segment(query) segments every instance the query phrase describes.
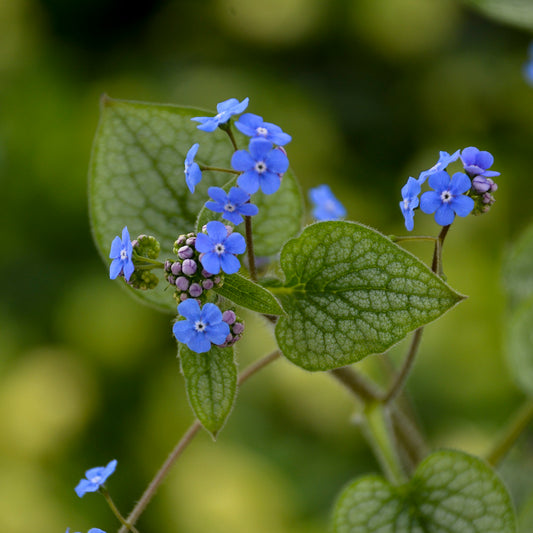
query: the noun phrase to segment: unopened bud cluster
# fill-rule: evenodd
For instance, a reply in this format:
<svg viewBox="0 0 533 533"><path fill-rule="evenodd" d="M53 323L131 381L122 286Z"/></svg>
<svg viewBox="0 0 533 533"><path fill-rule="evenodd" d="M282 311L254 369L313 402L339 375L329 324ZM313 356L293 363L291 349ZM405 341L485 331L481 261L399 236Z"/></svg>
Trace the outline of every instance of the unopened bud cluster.
<svg viewBox="0 0 533 533"><path fill-rule="evenodd" d="M241 337L244 330L244 322L238 318L234 311L230 310L225 310L222 315L222 320L229 325L230 329L230 333L227 337L225 342L218 346L223 347L227 347L231 346L237 342Z"/></svg>
<svg viewBox="0 0 533 533"><path fill-rule="evenodd" d="M490 178L484 176L478 175L472 179L472 186L470 196L475 200L475 206L473 212L476 215L488 212L495 201L495 199L492 193L498 189L498 185Z"/></svg>
<svg viewBox="0 0 533 533"><path fill-rule="evenodd" d="M195 249L196 236L193 232L185 235L180 235L174 244L173 251L177 257L176 261L167 260L164 265L165 277L169 284L175 288L174 297L180 303L190 297L203 300L206 292L211 289L222 285L223 280L222 275L213 275L205 270L200 263L200 255Z"/></svg>
<svg viewBox="0 0 533 533"><path fill-rule="evenodd" d="M159 279L149 268L153 268L150 263L143 261L143 257L153 261L159 256L160 250L160 244L155 237L143 234L132 241L133 255L132 259L135 266L135 269L127 283L136 289L145 290L153 289L157 286Z"/></svg>
<svg viewBox="0 0 533 533"><path fill-rule="evenodd" d="M155 260L159 256L160 250L160 245L156 238L152 236L142 234L132 241L132 246L134 251L138 256L146 258Z"/></svg>

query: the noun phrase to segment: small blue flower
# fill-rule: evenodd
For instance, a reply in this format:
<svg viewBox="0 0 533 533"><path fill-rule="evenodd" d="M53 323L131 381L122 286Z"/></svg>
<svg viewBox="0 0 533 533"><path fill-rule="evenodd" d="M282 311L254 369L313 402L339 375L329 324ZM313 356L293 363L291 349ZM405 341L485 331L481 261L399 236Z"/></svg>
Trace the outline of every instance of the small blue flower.
<svg viewBox="0 0 533 533"><path fill-rule="evenodd" d="M122 231L122 240L117 235L112 242L109 257L113 260L110 266L110 279L116 279L118 275L122 273L128 282L134 270L132 258L133 249L127 227L124 227Z"/></svg>
<svg viewBox="0 0 533 533"><path fill-rule="evenodd" d="M106 532L98 528L92 528L87 532L90 533L106 533ZM70 528L67 528L66 533L68 533L70 532Z"/></svg>
<svg viewBox="0 0 533 533"><path fill-rule="evenodd" d="M256 193L259 188L266 194L273 194L279 189L281 182L281 175L288 169L289 163L288 159L282 148L273 149L272 143L266 139L259 138L250 140L249 151L243 150L236 151L232 157L231 164L234 169L243 172L238 179L238 185L243 189L250 194Z"/></svg>
<svg viewBox="0 0 533 533"><path fill-rule="evenodd" d="M494 157L487 151L481 151L475 147L467 147L461 153L461 158L465 170L470 177L473 177L479 175L488 178L499 176L499 172L487 170L491 167L494 161Z"/></svg>
<svg viewBox="0 0 533 533"><path fill-rule="evenodd" d="M275 124L264 122L262 117L251 113L244 113L235 123L235 127L244 134L253 138L264 138L277 145L282 146L288 143L292 140L291 136L283 132L281 128Z"/></svg>
<svg viewBox="0 0 533 533"><path fill-rule="evenodd" d="M199 144L195 143L189 150L186 156L184 164L184 170L186 182L188 186L191 193L194 193L196 185L201 181L202 177L202 173L198 164L194 160L199 148Z"/></svg>
<svg viewBox="0 0 533 533"><path fill-rule="evenodd" d="M234 233L228 234L228 230L225 225L217 221L212 221L207 224L207 235L204 233L199 233L196 238L195 246L197 251L201 253L200 260L205 270L211 274L218 274L221 270L228 274L236 273L240 268L240 262L234 254L240 254L244 252L246 248L246 243L242 235L238 233Z"/></svg>
<svg viewBox="0 0 533 533"><path fill-rule="evenodd" d="M422 172L419 176L418 180L421 185L424 183L429 176L437 172L445 170L450 163L455 162L459 158L460 154L460 150L458 150L451 155L444 151L440 151L440 155L438 161L434 166L427 170Z"/></svg>
<svg viewBox="0 0 533 533"><path fill-rule="evenodd" d="M117 464L117 460L112 460L104 467L97 467L90 469L85 473L86 479L82 479L75 488L77 495L81 498L88 492L96 492L105 483L107 479L115 470Z"/></svg>
<svg viewBox="0 0 533 533"><path fill-rule="evenodd" d="M249 98L245 98L241 103L236 98L232 98L217 104L217 114L213 117L195 117L190 120L200 122L200 125L196 128L208 132L213 132L219 125L227 122L231 116L242 113L247 107L249 102Z"/></svg>
<svg viewBox="0 0 533 533"><path fill-rule="evenodd" d="M309 198L314 205L313 216L316 220L322 221L331 220L338 220L338 219L346 216L346 210L339 200L336 198L328 185L324 184L309 190Z"/></svg>
<svg viewBox="0 0 533 533"><path fill-rule="evenodd" d="M216 305L211 303L206 303L202 309L195 299L189 298L178 305L178 313L187 320L181 320L174 323L173 330L174 335L178 341L187 345L189 349L197 353L204 353L210 350L211 343L219 345L224 343L227 337L230 333L230 327L222 318L222 313Z"/></svg>
<svg viewBox="0 0 533 533"><path fill-rule="evenodd" d="M426 192L422 196L420 202L420 207L423 212L427 214L435 213L435 221L442 226L450 225L453 221L456 215L463 217L467 216L473 209L475 203L473 199L463 194L471 189L471 182L468 176L463 173L455 173L451 179L445 170L429 176L428 184L435 190Z"/></svg>
<svg viewBox="0 0 533 533"><path fill-rule="evenodd" d="M405 220L405 226L408 231L412 231L414 226L414 210L419 204L419 200L418 196L421 191L421 182L412 177L409 177L407 182L401 190L403 200L399 204Z"/></svg>
<svg viewBox="0 0 533 533"><path fill-rule="evenodd" d="M222 217L227 220L236 225L241 224L244 220L241 215L248 216L255 216L258 212L258 208L253 204L249 203L250 195L243 190L237 187L232 187L227 195L223 188L215 187L211 187L207 190L209 195L215 202L209 201L205 204L207 208L215 212L222 213Z"/></svg>

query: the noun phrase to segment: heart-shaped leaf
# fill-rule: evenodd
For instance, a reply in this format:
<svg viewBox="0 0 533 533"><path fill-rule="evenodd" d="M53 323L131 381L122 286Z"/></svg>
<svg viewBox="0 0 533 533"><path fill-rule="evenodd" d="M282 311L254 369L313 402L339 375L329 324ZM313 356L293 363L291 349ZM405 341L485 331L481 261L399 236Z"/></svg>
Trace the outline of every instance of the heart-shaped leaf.
<svg viewBox="0 0 533 533"><path fill-rule="evenodd" d="M195 142L200 144L196 160L200 163L216 167L231 168L230 164L233 148L227 135L218 129L210 134L199 130L191 118L212 113L192 108L116 100L104 97L102 101L101 119L95 137L90 168L90 215L94 239L105 262L110 263L108 257L111 241L127 225L132 239L141 233L153 235L161 242L161 261L172 256L172 246L178 235L194 231L198 213L208 199L207 190L209 186L221 186L228 182L228 173L206 171L194 194L189 191L184 179L184 160L188 151ZM284 191L270 196L262 195L259 205L263 213L257 216L254 225L257 253L267 255L276 254L284 242L299 231L302 217L302 201L294 176L287 172ZM166 283L161 282L156 289L148 291L131 290L133 294L145 302L167 311L175 312L175 304ZM280 226L285 231L270 232ZM163 278L161 270L154 270L156 274Z"/></svg>
<svg viewBox="0 0 533 533"><path fill-rule="evenodd" d="M206 353L197 353L191 350L185 345L179 343L178 353L185 382L188 399L195 415L209 433L215 438L225 423L232 409L237 394L237 368L234 358L234 351L232 347L222 348L214 346Z"/></svg>
<svg viewBox="0 0 533 533"><path fill-rule="evenodd" d="M290 240L284 247L281 254L281 265L287 281L283 287L270 287L271 292L279 298L287 315L280 318L275 329L278 344L284 355L294 363L308 370L330 370L356 362L368 355L383 352L405 337L407 333L436 319L464 298L452 289L417 258L376 231L357 223L337 221L317 223L307 227L298 238Z"/></svg>
<svg viewBox="0 0 533 533"><path fill-rule="evenodd" d="M421 463L410 481L405 485L393 486L380 476L367 476L357 480L344 489L335 506L332 533L516 533L516 519L510 497L505 487L494 471L481 459L459 451L443 450L432 454Z"/></svg>

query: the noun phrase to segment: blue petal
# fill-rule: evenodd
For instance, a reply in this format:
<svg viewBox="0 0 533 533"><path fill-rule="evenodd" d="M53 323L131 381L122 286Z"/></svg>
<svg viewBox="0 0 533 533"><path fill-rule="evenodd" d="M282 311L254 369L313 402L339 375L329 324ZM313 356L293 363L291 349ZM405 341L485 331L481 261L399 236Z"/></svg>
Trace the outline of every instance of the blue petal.
<svg viewBox="0 0 533 533"><path fill-rule="evenodd" d="M421 189L421 183L417 180L412 177L409 177L407 182L401 190L402 197L404 200L407 199L411 201L415 197L419 196Z"/></svg>
<svg viewBox="0 0 533 533"><path fill-rule="evenodd" d="M208 201L205 205L206 207L207 208L213 211L219 213L223 213L224 211L224 206L218 203Z"/></svg>
<svg viewBox="0 0 533 533"><path fill-rule="evenodd" d="M281 184L281 179L279 175L271 172L266 172L261 175L260 180L260 184L262 192L267 195L275 193L279 188Z"/></svg>
<svg viewBox="0 0 533 533"><path fill-rule="evenodd" d="M243 217L238 213L240 212L234 211L232 212L224 211L221 217L227 220L236 226L240 224L244 221Z"/></svg>
<svg viewBox="0 0 533 533"><path fill-rule="evenodd" d="M264 138L255 138L250 141L249 147L249 151L255 162L264 160L267 155L272 149L272 143Z"/></svg>
<svg viewBox="0 0 533 533"><path fill-rule="evenodd" d="M487 169L491 167L494 162L494 158L490 152L486 151L479 151L476 157L476 164L480 167L484 169Z"/></svg>
<svg viewBox="0 0 533 533"><path fill-rule="evenodd" d="M194 193L196 185L201 181L202 177L202 173L197 163L192 163L187 172L186 173L186 182L189 189L191 193Z"/></svg>
<svg viewBox="0 0 533 533"><path fill-rule="evenodd" d="M130 236L128 231L127 226L125 226L122 231L122 244L125 245L126 243L130 243Z"/></svg>
<svg viewBox="0 0 533 533"><path fill-rule="evenodd" d="M451 203L452 208L458 216L463 217L467 216L473 210L475 203L473 199L463 195L455 197Z"/></svg>
<svg viewBox="0 0 533 533"><path fill-rule="evenodd" d="M122 270L123 264L121 260L119 259L114 259L111 264L110 267L110 279L114 280L115 279L116 279L121 272Z"/></svg>
<svg viewBox="0 0 533 533"><path fill-rule="evenodd" d="M446 171L440 171L433 174L429 177L428 182L429 186L433 188L436 191L440 193L445 190L447 190L450 186L451 179L449 175Z"/></svg>
<svg viewBox="0 0 533 533"><path fill-rule="evenodd" d="M109 258L116 259L120 257L120 253L122 249L122 242L120 238L121 237L116 236L113 240L111 244L110 255L109 253Z"/></svg>
<svg viewBox="0 0 533 533"><path fill-rule="evenodd" d="M77 495L81 498L82 496L88 492L94 492L98 488L94 489L94 484L90 483L87 479L82 479L75 488L75 491Z"/></svg>
<svg viewBox="0 0 533 533"><path fill-rule="evenodd" d="M213 244L210 238L206 234L202 233L198 233L196 238L195 247L198 252L203 253L211 252L213 249Z"/></svg>
<svg viewBox="0 0 533 533"><path fill-rule="evenodd" d="M201 320L210 324L214 324L222 321L222 313L216 305L212 303L206 303L202 309L201 316Z"/></svg>
<svg viewBox="0 0 533 533"><path fill-rule="evenodd" d="M480 175L490 178L499 176L501 173L496 171L486 170Z"/></svg>
<svg viewBox="0 0 533 533"><path fill-rule="evenodd" d="M328 197L332 194L331 190L329 186L325 184L318 186L309 190L309 197L311 201L315 204L319 205L326 201Z"/></svg>
<svg viewBox="0 0 533 533"><path fill-rule="evenodd" d="M285 173L289 166L289 161L287 156L279 149L275 149L270 152L266 158L265 162L269 171L279 174Z"/></svg>
<svg viewBox="0 0 533 533"><path fill-rule="evenodd" d="M237 105L238 105L239 101L235 98L231 98L217 104L217 113L219 114L230 110Z"/></svg>
<svg viewBox="0 0 533 533"><path fill-rule="evenodd" d="M195 143L188 151L186 155L185 162L190 165L193 161L198 151L199 147L199 143Z"/></svg>
<svg viewBox="0 0 533 533"><path fill-rule="evenodd" d="M219 124L219 122L217 118L211 117L207 118L206 116L203 123L197 126L197 129L199 129L206 132L212 132L216 130ZM198 120L194 118L190 120Z"/></svg>
<svg viewBox="0 0 533 533"><path fill-rule="evenodd" d="M475 165L476 163L476 156L479 151L476 147L468 147L464 149L463 149L461 153L461 159L465 167L466 166L471 165Z"/></svg>
<svg viewBox="0 0 533 533"><path fill-rule="evenodd" d="M452 178L450 187L449 189L452 195L455 196L462 194L470 190L471 186L471 180L466 174L458 172L454 174Z"/></svg>
<svg viewBox="0 0 533 533"><path fill-rule="evenodd" d="M257 173L253 171L247 171L239 176L237 182L240 187L245 191L250 194L254 194L259 188L259 178Z"/></svg>
<svg viewBox="0 0 533 533"><path fill-rule="evenodd" d="M225 189L223 189L219 187L209 187L208 192L209 195L213 200L222 204L224 204L227 202L228 196L224 190Z"/></svg>
<svg viewBox="0 0 533 533"><path fill-rule="evenodd" d="M429 214L433 213L442 205L442 201L439 194L434 191L429 191L422 194L420 202L420 208L424 213Z"/></svg>
<svg viewBox="0 0 533 533"><path fill-rule="evenodd" d="M173 333L176 339L180 342L187 344L195 330L194 331L194 326L190 321L186 320L181 320L174 323L173 328Z"/></svg>
<svg viewBox="0 0 533 533"><path fill-rule="evenodd" d="M399 204L401 210L404 217L405 222L405 226L408 231L412 231L414 227L414 212L412 208L411 207L405 208L404 203L403 201L400 201Z"/></svg>
<svg viewBox="0 0 533 533"><path fill-rule="evenodd" d="M238 259L234 255L228 254L222 254L220 257L220 263L223 271L228 274L232 274L238 272L240 268L240 263ZM206 266L206 270L211 271L207 268Z"/></svg>
<svg viewBox="0 0 533 533"><path fill-rule="evenodd" d="M213 244L224 243L228 233L228 231L224 224L218 221L212 221L207 224L207 232L210 239Z"/></svg>
<svg viewBox="0 0 533 533"><path fill-rule="evenodd" d="M455 218L455 214L453 210L449 204L443 204L435 211L435 221L442 226L446 226L451 224Z"/></svg>
<svg viewBox="0 0 533 533"><path fill-rule="evenodd" d="M231 159L231 165L233 169L240 171L248 171L254 168L255 164L255 161L249 152L245 150L237 150L233 155Z"/></svg>
<svg viewBox="0 0 533 533"><path fill-rule="evenodd" d="M253 204L247 203L242 205L241 205L238 210L239 213L246 216L254 216L258 214L259 210L257 206Z"/></svg>
<svg viewBox="0 0 533 533"><path fill-rule="evenodd" d="M230 329L227 323L223 322L220 322L215 324L207 326L205 330L207 338L214 344L223 344L230 332Z"/></svg>
<svg viewBox="0 0 533 533"><path fill-rule="evenodd" d="M259 116L252 113L244 113L235 123L235 127L245 135L252 137L256 134L256 128L263 124L263 119Z"/></svg>
<svg viewBox="0 0 533 533"><path fill-rule="evenodd" d="M123 271L126 281L129 281L131 276L134 271L134 265L131 259L127 260L129 261L126 261L123 267Z"/></svg>
<svg viewBox="0 0 533 533"><path fill-rule="evenodd" d="M238 187L232 187L229 192L227 196L230 202L234 204L242 204L246 202L250 199L250 195L242 189Z"/></svg>
<svg viewBox="0 0 533 533"><path fill-rule="evenodd" d="M102 483L115 471L117 464L117 460L112 460L107 464L102 473Z"/></svg>
<svg viewBox="0 0 533 533"><path fill-rule="evenodd" d="M220 271L220 260L218 255L212 252L208 252L201 258L201 262L203 266L206 271L212 274L218 274Z"/></svg>
<svg viewBox="0 0 533 533"><path fill-rule="evenodd" d="M239 254L243 253L246 249L246 242L243 236L239 233L233 233L228 236L224 244L225 246L225 251L231 254Z"/></svg>
<svg viewBox="0 0 533 533"><path fill-rule="evenodd" d="M177 308L179 314L192 322L195 322L200 319L201 313L200 307L198 303L195 299L187 299L179 304Z"/></svg>
<svg viewBox="0 0 533 533"><path fill-rule="evenodd" d="M211 348L211 343L206 336L205 332L200 332L194 331L192 336L187 343L187 346L193 351L197 353L203 353L208 352Z"/></svg>

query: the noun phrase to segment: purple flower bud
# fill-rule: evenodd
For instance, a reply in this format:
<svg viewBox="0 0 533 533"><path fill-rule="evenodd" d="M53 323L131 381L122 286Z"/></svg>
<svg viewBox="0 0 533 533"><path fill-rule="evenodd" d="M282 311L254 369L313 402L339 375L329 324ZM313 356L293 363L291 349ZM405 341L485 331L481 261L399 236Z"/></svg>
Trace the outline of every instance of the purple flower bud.
<svg viewBox="0 0 533 533"><path fill-rule="evenodd" d="M213 281L215 282L213 283L217 285L221 283L221 278L220 276L216 276Z"/></svg>
<svg viewBox="0 0 533 533"><path fill-rule="evenodd" d="M208 279L207 279L202 282L202 285L204 289L204 290L208 290L212 289L214 285L212 280Z"/></svg>
<svg viewBox="0 0 533 533"><path fill-rule="evenodd" d="M181 276L176 279L175 283L176 287L182 291L186 291L189 287L189 281L186 277L182 276Z"/></svg>
<svg viewBox="0 0 533 533"><path fill-rule="evenodd" d="M227 235L229 236L233 231L233 227L228 225L225 225L225 227L227 231Z"/></svg>
<svg viewBox="0 0 533 533"><path fill-rule="evenodd" d="M244 330L244 323L240 322L235 322L237 323L233 324L232 330L233 334L238 335L242 334L242 333Z"/></svg>
<svg viewBox="0 0 533 533"><path fill-rule="evenodd" d="M222 320L229 325L233 324L235 322L236 318L235 312L231 310L227 310L222 313Z"/></svg>
<svg viewBox="0 0 533 533"><path fill-rule="evenodd" d="M192 248L188 246L181 246L178 251L178 256L182 259L192 258L194 252Z"/></svg>
<svg viewBox="0 0 533 533"><path fill-rule="evenodd" d="M230 334L228 334L227 338L226 336L225 344L228 345L232 342L233 338L234 337Z"/></svg>
<svg viewBox="0 0 533 533"><path fill-rule="evenodd" d="M189 294L193 297L195 298L201 295L203 291L203 290L200 284L196 283L194 283L190 286L189 290Z"/></svg>
<svg viewBox="0 0 533 533"><path fill-rule="evenodd" d="M203 225L202 227L202 231L203 233L207 233L207 225Z"/></svg>
<svg viewBox="0 0 533 533"><path fill-rule="evenodd" d="M186 244L189 246L194 246L196 241L196 237L190 237L186 240Z"/></svg>
<svg viewBox="0 0 533 533"><path fill-rule="evenodd" d="M494 192L498 190L498 186L492 179L488 178L488 180L490 184L490 191L493 192Z"/></svg>
<svg viewBox="0 0 533 533"><path fill-rule="evenodd" d="M490 184L488 179L483 176L477 175L472 181L472 188L478 193L486 193L491 188L491 184Z"/></svg>
<svg viewBox="0 0 533 533"><path fill-rule="evenodd" d="M201 273L202 277L207 278L209 278L213 276L214 275L208 272L204 269L202 269ZM201 259L203 255L204 254L200 254L199 260L200 259L201 261Z"/></svg>
<svg viewBox="0 0 533 533"><path fill-rule="evenodd" d="M133 248L137 248L139 246L139 242L138 239L136 239L131 242Z"/></svg>
<svg viewBox="0 0 533 533"><path fill-rule="evenodd" d="M180 262L174 262L171 266L171 270L172 274L176 276L180 274L182 270L182 266Z"/></svg>
<svg viewBox="0 0 533 533"><path fill-rule="evenodd" d="M180 235L176 241L176 245L180 246L184 244L186 242L186 238L188 238L184 235Z"/></svg>
<svg viewBox="0 0 533 533"><path fill-rule="evenodd" d="M171 274L169 274L167 278L167 281L172 285L174 285L176 280L176 277Z"/></svg>
<svg viewBox="0 0 533 533"><path fill-rule="evenodd" d="M484 194L482 198L483 203L488 205L492 205L495 201L494 197L488 192Z"/></svg>
<svg viewBox="0 0 533 533"><path fill-rule="evenodd" d="M181 292L179 299L180 297L180 301L184 301L188 299L188 295L184 292L182 294Z"/></svg>
<svg viewBox="0 0 533 533"><path fill-rule="evenodd" d="M171 270L172 262L168 260L166 260L164 265L164 269L166 272L170 272Z"/></svg>
<svg viewBox="0 0 533 533"><path fill-rule="evenodd" d="M192 259L186 259L183 261L182 270L183 274L188 275L186 276L191 276L195 274L197 270L197 263Z"/></svg>

